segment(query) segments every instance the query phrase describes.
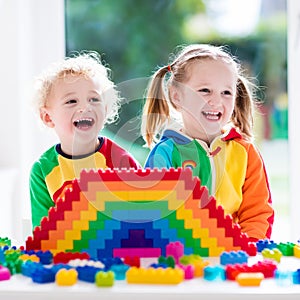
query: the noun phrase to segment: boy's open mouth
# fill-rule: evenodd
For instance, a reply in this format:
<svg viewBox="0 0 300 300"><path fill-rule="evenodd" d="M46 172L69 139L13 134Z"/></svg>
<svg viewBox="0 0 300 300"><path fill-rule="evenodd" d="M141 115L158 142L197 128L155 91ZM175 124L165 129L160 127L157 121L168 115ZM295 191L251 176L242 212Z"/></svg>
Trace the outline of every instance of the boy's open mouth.
<svg viewBox="0 0 300 300"><path fill-rule="evenodd" d="M84 119L79 119L74 121L73 123L75 127L81 129L85 129L89 128L93 126L95 122L94 119L90 118L82 118Z"/></svg>

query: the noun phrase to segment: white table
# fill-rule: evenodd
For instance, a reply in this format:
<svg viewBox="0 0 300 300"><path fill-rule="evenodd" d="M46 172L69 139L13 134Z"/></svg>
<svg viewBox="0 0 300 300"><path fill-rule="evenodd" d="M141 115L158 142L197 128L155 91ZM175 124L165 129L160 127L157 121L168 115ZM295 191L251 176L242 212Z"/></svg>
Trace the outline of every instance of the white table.
<svg viewBox="0 0 300 300"><path fill-rule="evenodd" d="M78 281L75 285L68 287L57 286L56 283L40 284L32 282L32 279L19 274L12 276L10 280L0 282L0 299L7 300L46 300L50 299L61 300L75 300L82 299L91 300L96 299L107 300L164 300L191 299L200 300L204 299L227 300L262 300L273 299L271 300L294 299L300 300L300 285L281 286L273 279L264 279L259 287L240 287L237 282L228 280L221 282L213 282L198 278L187 280L178 285L153 285L127 284L126 281L116 281L113 287L106 288L98 287L95 284ZM300 259L293 257L283 257L279 267L281 268L293 270L300 268ZM258 260L255 258L250 258L253 262Z"/></svg>

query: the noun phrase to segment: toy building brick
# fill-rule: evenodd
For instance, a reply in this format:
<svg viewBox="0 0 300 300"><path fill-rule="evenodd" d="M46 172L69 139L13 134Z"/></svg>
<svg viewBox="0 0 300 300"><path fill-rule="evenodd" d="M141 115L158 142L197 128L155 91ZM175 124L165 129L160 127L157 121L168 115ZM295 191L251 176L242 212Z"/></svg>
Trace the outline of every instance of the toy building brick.
<svg viewBox="0 0 300 300"><path fill-rule="evenodd" d="M197 254L205 257L218 256L224 251L235 251L242 250L251 255L256 255L256 247L240 229L239 225L233 223L230 215L225 215L222 206L217 206L215 198L209 195L206 187L202 186L198 177L193 177L192 172L189 168L180 169L151 169L139 170L82 170L80 179L72 181L72 187L66 191L63 197L57 201L56 206L51 208L48 216L43 218L40 225L34 229L32 237L28 237L26 244L26 250L49 250L54 253L65 252L87 252L91 258L99 259L105 257L157 257L166 254L166 246L173 242L181 242L184 246L184 254Z"/></svg>

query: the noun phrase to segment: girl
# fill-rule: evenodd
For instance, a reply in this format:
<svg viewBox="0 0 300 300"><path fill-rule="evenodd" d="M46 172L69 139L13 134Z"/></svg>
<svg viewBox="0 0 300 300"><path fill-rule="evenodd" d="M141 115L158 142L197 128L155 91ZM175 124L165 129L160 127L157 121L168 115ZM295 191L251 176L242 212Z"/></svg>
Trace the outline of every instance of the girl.
<svg viewBox="0 0 300 300"><path fill-rule="evenodd" d="M101 62L100 56L95 52L85 52L73 57L69 57L50 66L37 80L37 86L35 100L41 119L46 126L54 129L60 142L52 147L41 156L33 165L30 176L30 191L32 218L33 227L39 225L42 217L47 216L49 208L55 205L56 201L61 197L73 179L79 177L82 168L139 168L138 164L131 155L108 138L98 135L105 124L113 121L117 118L120 98L115 86L109 77L109 70Z"/></svg>
<svg viewBox="0 0 300 300"><path fill-rule="evenodd" d="M199 177L203 185L207 186L211 195L215 196L218 205L222 205L225 211L233 216L234 221L240 225L243 232L247 233L252 240L270 238L274 215L268 181L263 160L252 142L253 116L253 96L250 90L250 84L242 75L240 66L234 58L221 47L209 45L194 44L183 48L170 64L157 70L149 84L143 113L142 132L149 148L156 142L146 161L145 167L171 168L186 167L192 168L194 175Z"/></svg>

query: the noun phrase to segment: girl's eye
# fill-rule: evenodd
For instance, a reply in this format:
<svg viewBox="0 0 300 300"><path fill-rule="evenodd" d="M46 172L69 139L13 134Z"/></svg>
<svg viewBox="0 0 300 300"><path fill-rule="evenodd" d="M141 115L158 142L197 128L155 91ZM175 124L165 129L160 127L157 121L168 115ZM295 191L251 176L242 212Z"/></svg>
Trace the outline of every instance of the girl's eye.
<svg viewBox="0 0 300 300"><path fill-rule="evenodd" d="M73 99L69 100L65 103L68 104L72 104L77 103L77 100Z"/></svg>
<svg viewBox="0 0 300 300"><path fill-rule="evenodd" d="M199 92L204 93L208 93L211 91L207 88L203 88L199 90Z"/></svg>
<svg viewBox="0 0 300 300"><path fill-rule="evenodd" d="M232 93L228 90L227 90L222 93L225 95L232 95Z"/></svg>

